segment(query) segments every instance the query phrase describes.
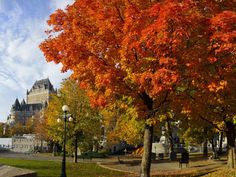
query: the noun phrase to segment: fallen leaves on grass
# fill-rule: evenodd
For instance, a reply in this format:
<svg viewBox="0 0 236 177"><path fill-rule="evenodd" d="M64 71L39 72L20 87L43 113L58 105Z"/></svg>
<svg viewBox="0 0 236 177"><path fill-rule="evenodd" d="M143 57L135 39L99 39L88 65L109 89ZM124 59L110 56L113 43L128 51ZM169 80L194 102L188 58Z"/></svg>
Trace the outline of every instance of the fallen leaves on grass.
<svg viewBox="0 0 236 177"><path fill-rule="evenodd" d="M221 168L215 172L210 173L206 175L203 176L205 177L235 177L236 175L236 169Z"/></svg>

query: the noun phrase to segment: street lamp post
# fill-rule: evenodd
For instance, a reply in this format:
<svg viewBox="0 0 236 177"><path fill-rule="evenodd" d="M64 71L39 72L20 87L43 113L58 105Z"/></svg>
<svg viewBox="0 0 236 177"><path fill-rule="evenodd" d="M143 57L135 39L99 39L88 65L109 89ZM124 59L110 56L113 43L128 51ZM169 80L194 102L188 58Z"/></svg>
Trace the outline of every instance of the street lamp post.
<svg viewBox="0 0 236 177"><path fill-rule="evenodd" d="M67 119L69 116L69 121L72 121L72 116L71 118L69 113L68 115L69 107L67 105L63 105L62 109L63 111L64 128L63 144L63 155L62 164L61 173L61 177L66 177L66 130L67 132L66 125ZM60 119L58 119L58 122L60 122Z"/></svg>

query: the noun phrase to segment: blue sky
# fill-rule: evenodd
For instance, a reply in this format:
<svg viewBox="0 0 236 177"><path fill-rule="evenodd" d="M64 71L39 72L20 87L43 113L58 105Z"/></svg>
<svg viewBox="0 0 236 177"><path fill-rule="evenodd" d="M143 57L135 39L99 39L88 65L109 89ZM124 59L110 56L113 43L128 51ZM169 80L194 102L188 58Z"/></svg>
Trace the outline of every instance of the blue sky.
<svg viewBox="0 0 236 177"><path fill-rule="evenodd" d="M7 117L10 112L10 109L16 98L19 98L20 102L25 97L27 89L30 89L34 82L41 79L49 77L54 87L58 88L62 79L69 76L69 73L62 74L60 71L61 66L53 63L47 63L42 53L37 46L47 37L44 32L48 27L46 22L49 17L49 15L59 8L64 9L66 5L74 2L74 0L0 0L0 121L5 122Z"/></svg>

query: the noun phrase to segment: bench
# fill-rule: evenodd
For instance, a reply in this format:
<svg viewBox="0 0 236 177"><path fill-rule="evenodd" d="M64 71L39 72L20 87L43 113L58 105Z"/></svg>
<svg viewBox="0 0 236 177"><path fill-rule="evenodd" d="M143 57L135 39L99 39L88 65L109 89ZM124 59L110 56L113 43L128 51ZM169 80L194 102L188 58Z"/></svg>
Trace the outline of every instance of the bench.
<svg viewBox="0 0 236 177"><path fill-rule="evenodd" d="M213 150L212 156L209 157L209 159L215 160L219 160L220 158L218 152L214 151Z"/></svg>
<svg viewBox="0 0 236 177"><path fill-rule="evenodd" d="M82 156L82 158L83 160L88 159L89 159L91 162L92 158L91 156Z"/></svg>
<svg viewBox="0 0 236 177"><path fill-rule="evenodd" d="M179 168L183 169L182 168L182 164L186 164L186 167L189 167L189 154L186 150L186 152L181 153L181 158L179 162Z"/></svg>
<svg viewBox="0 0 236 177"><path fill-rule="evenodd" d="M80 158L84 160L86 159L90 159L91 162L92 158L92 155L87 153L83 153L83 154L78 156L78 158Z"/></svg>

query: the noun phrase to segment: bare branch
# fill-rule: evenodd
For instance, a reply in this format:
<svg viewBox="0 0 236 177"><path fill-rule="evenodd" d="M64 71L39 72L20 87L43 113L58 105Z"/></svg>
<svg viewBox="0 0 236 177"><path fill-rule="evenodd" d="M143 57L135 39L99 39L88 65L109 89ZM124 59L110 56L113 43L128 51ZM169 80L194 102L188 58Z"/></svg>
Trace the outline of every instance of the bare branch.
<svg viewBox="0 0 236 177"><path fill-rule="evenodd" d="M211 125L215 128L220 131L224 131L225 133L225 130L218 127L218 125L213 123L214 122L210 121L201 115L199 117L203 120L210 124Z"/></svg>

